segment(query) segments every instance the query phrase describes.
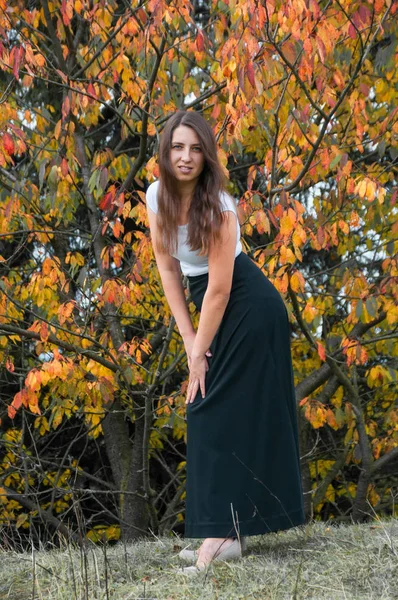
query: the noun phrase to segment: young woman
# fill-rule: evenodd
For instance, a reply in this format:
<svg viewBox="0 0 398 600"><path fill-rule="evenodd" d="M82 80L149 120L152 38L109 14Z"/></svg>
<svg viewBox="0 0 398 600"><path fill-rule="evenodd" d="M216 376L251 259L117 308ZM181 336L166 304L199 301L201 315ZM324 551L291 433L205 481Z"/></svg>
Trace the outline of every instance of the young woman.
<svg viewBox="0 0 398 600"><path fill-rule="evenodd" d="M214 559L236 558L241 555L243 537L289 528L303 523L304 518L297 434L296 409L290 352L289 327L286 309L280 295L251 259L242 250L235 202L224 190L223 172L217 158L217 146L211 127L199 113L178 111L169 119L161 136L159 155L160 178L147 189L147 208L154 251L165 294L183 340L188 358L189 380L187 395L187 477L185 537L205 539L197 552L182 551L181 556L196 561L196 570L205 567ZM187 307L180 272L187 276L192 298L200 315L198 330L194 330Z"/></svg>

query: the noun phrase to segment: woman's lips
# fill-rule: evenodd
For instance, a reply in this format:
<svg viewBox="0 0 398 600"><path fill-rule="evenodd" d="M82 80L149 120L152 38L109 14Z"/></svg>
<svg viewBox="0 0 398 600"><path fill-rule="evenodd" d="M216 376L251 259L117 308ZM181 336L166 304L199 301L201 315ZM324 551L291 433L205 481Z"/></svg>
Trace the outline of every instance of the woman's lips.
<svg viewBox="0 0 398 600"><path fill-rule="evenodd" d="M181 166L178 168L184 173L189 173L193 170L192 169L191 167Z"/></svg>

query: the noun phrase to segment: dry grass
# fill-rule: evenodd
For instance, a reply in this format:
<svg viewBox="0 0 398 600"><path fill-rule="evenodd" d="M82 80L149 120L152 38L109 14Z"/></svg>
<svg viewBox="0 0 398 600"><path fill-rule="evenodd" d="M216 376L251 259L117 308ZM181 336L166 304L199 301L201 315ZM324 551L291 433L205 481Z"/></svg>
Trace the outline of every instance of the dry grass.
<svg viewBox="0 0 398 600"><path fill-rule="evenodd" d="M189 578L181 573L182 564L176 554L185 542L175 538L146 540L124 548L122 544L104 549L92 547L83 554L80 550L68 547L63 550L19 554L3 551L0 555L0 599L19 600L214 600L305 600L309 599L324 600L377 600L398 599L398 519L361 525L338 526L316 523L290 531L249 538L247 555L239 562L214 564L207 572Z"/></svg>

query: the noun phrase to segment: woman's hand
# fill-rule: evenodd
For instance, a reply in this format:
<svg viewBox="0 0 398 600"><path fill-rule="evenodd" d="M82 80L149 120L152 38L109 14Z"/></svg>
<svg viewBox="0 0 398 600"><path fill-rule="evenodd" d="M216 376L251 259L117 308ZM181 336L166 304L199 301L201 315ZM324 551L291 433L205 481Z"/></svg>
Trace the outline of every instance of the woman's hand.
<svg viewBox="0 0 398 600"><path fill-rule="evenodd" d="M205 377L208 367L206 355L202 355L198 356L193 354L191 357L189 368L190 370L188 387L187 391L186 404L193 402L196 396L199 388L203 399L205 396Z"/></svg>
<svg viewBox="0 0 398 600"><path fill-rule="evenodd" d="M202 397L205 395L205 375L209 368L207 358L213 356L209 349L204 355L191 357L196 336L195 331L192 334L186 335L183 339L188 361L188 365L190 372L188 388L187 393L186 404L193 402L198 390L201 389Z"/></svg>

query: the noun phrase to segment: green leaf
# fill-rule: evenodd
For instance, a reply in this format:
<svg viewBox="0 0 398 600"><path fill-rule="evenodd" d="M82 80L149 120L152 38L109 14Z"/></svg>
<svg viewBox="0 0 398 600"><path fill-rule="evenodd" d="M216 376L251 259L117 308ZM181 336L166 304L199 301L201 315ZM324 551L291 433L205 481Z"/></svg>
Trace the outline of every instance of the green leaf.
<svg viewBox="0 0 398 600"><path fill-rule="evenodd" d="M357 302L356 309L356 315L358 319L362 319L361 318L363 311L363 302L364 301L360 300Z"/></svg>
<svg viewBox="0 0 398 600"><path fill-rule="evenodd" d="M376 299L372 297L373 298L368 298L366 301L366 309L370 317L376 317L377 313L377 301Z"/></svg>
<svg viewBox="0 0 398 600"><path fill-rule="evenodd" d="M343 155L341 154L339 154L332 160L330 164L330 168L332 169L338 165Z"/></svg>

